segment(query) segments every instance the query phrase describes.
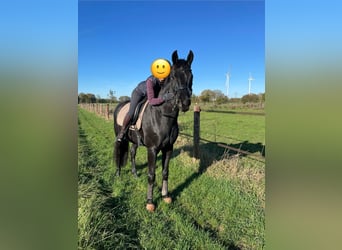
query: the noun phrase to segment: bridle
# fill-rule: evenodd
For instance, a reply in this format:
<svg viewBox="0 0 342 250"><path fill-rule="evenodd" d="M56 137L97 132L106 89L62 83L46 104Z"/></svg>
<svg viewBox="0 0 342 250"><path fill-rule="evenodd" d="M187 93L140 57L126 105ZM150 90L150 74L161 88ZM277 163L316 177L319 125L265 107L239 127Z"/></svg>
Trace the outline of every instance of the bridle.
<svg viewBox="0 0 342 250"><path fill-rule="evenodd" d="M169 102L173 101L173 104L172 111L175 111L179 102L179 100L180 92L184 92L185 96L191 98L192 92L191 86L192 86L192 73L190 68L187 73L187 74L191 74L191 76L187 77L188 78L186 84L180 84L180 80L174 76L172 74L170 77L170 82L167 84L172 84L171 91L175 96L175 99L167 101ZM170 93L170 90L166 91Z"/></svg>
<svg viewBox="0 0 342 250"><path fill-rule="evenodd" d="M179 92L183 92L186 91L185 95L189 97L190 99L191 94L188 94L192 92L191 91L189 87L185 87L183 86L181 87L173 88L172 94L173 93L175 97L175 98L171 100L166 101L172 104L172 111L174 111L178 110L179 106L178 105L180 101L179 95L180 96Z"/></svg>

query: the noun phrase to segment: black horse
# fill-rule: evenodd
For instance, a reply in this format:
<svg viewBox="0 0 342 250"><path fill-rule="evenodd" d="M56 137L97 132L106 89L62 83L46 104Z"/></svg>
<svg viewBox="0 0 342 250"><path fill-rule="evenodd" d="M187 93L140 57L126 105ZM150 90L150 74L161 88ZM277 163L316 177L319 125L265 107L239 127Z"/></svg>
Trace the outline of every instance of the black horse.
<svg viewBox="0 0 342 250"><path fill-rule="evenodd" d="M188 111L191 104L192 86L193 77L191 67L194 55L192 51L190 50L186 60L178 58L177 50L172 53L172 64L170 74L165 80L159 93L160 97L169 92L174 94L174 99L166 102L158 106L147 105L143 116L141 129L137 131L129 130L127 134L128 140L116 141L114 145L114 160L117 166L117 175L120 175L120 171L122 166L126 165L128 156L129 141L133 143L130 151L132 168L132 172L136 177L136 165L135 161L136 151L139 145L143 144L147 148L148 164L148 178L147 201L146 208L150 211L154 211L153 196L153 188L155 180L156 159L159 152L162 151L162 197L165 202L170 203L172 200L168 192L168 185L169 163L173 150L173 146L178 136L179 131L177 122L179 111L185 112ZM117 124L117 116L124 103L120 103L114 110L114 129L117 136L122 126Z"/></svg>

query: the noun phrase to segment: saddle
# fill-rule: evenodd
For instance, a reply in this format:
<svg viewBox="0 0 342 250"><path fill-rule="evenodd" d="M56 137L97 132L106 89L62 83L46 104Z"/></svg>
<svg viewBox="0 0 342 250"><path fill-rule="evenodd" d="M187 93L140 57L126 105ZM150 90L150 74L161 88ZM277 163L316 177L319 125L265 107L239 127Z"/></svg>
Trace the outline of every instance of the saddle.
<svg viewBox="0 0 342 250"><path fill-rule="evenodd" d="M142 120L145 108L147 107L148 101L149 100L145 99L138 103L133 116L131 120L131 124L129 128L129 129L134 130L138 130L141 128ZM130 101L123 106L119 112L117 117L117 121L118 125L122 126L124 118L128 112L130 105Z"/></svg>

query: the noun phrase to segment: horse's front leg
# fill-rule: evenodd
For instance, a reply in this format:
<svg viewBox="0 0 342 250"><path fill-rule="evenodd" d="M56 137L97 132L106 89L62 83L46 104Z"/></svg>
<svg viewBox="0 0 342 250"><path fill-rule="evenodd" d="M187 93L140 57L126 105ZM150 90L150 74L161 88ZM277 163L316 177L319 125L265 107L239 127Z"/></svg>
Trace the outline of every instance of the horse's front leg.
<svg viewBox="0 0 342 250"><path fill-rule="evenodd" d="M155 206L153 203L153 190L155 179L156 160L157 152L154 148L148 148L148 179L147 198L147 202L146 209L152 212L155 210Z"/></svg>
<svg viewBox="0 0 342 250"><path fill-rule="evenodd" d="M172 198L169 196L168 189L168 184L169 166L169 162L171 158L173 150L173 149L172 145L171 148L165 149L162 152L162 197L165 203L170 203L172 202Z"/></svg>
<svg viewBox="0 0 342 250"><path fill-rule="evenodd" d="M134 176L135 177L139 177L137 176L136 165L136 160L135 162L136 153L138 146L137 144L132 144L131 150L130 151L131 155L131 159L132 173Z"/></svg>

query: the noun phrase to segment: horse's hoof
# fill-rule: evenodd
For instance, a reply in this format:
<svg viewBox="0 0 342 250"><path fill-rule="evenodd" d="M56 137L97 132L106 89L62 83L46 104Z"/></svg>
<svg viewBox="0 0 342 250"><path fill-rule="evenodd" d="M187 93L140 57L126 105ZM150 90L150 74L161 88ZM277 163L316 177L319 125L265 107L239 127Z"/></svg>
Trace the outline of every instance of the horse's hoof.
<svg viewBox="0 0 342 250"><path fill-rule="evenodd" d="M155 205L151 203L149 203L146 205L146 209L150 212L154 212L155 208Z"/></svg>
<svg viewBox="0 0 342 250"><path fill-rule="evenodd" d="M168 196L169 197L165 197L164 196L163 201L168 204L172 203L172 198Z"/></svg>

